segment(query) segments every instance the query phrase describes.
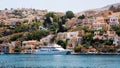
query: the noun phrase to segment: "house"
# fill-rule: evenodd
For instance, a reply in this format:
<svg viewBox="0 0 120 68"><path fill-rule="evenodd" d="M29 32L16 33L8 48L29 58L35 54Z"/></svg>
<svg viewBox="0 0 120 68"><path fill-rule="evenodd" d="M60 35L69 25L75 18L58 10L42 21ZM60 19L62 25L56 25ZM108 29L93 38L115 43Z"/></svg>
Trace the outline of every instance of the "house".
<svg viewBox="0 0 120 68"><path fill-rule="evenodd" d="M49 35L39 40L42 42L45 43L50 43L50 42L53 37L53 35Z"/></svg>
<svg viewBox="0 0 120 68"><path fill-rule="evenodd" d="M113 44L116 44L114 45L119 46L120 44L120 36L118 36L116 35L114 39Z"/></svg>
<svg viewBox="0 0 120 68"><path fill-rule="evenodd" d="M63 33L58 33L57 35L57 39L66 39L67 35L67 33L65 32Z"/></svg>
<svg viewBox="0 0 120 68"><path fill-rule="evenodd" d="M0 52L3 53L9 53L10 47L9 49L9 44L7 43L5 44L0 44Z"/></svg>
<svg viewBox="0 0 120 68"><path fill-rule="evenodd" d="M3 50L3 46L0 45L0 53L5 52Z"/></svg>
<svg viewBox="0 0 120 68"><path fill-rule="evenodd" d="M93 30L100 30L101 29L108 30L109 28L107 23L103 23L98 22L94 23L92 25Z"/></svg>
<svg viewBox="0 0 120 68"><path fill-rule="evenodd" d="M66 39L70 39L74 37L78 37L79 33L78 31L74 32L67 32L67 36Z"/></svg>
<svg viewBox="0 0 120 68"><path fill-rule="evenodd" d="M110 16L108 17L109 21L108 20L110 28L112 28L112 26L118 26L119 24L118 17L116 16Z"/></svg>
<svg viewBox="0 0 120 68"><path fill-rule="evenodd" d="M102 16L97 17L95 18L95 22L106 23L105 20L106 19Z"/></svg>
<svg viewBox="0 0 120 68"><path fill-rule="evenodd" d="M68 40L67 45L67 47L66 48L71 50L75 50L74 49L77 44L82 44L83 38L81 37L72 37L72 38Z"/></svg>
<svg viewBox="0 0 120 68"><path fill-rule="evenodd" d="M74 32L70 32L58 33L57 35L57 39L70 39L74 37L78 37L79 33L80 32L76 31Z"/></svg>
<svg viewBox="0 0 120 68"><path fill-rule="evenodd" d="M104 17L100 16L101 17L97 17L95 21L95 22L92 23L92 27L94 30L98 30L102 29L107 30L109 29L108 25L105 20Z"/></svg>
<svg viewBox="0 0 120 68"><path fill-rule="evenodd" d="M68 39L67 46L66 48L71 50L75 50L74 49L77 44L77 40L78 42L77 37L72 37L69 41Z"/></svg>
<svg viewBox="0 0 120 68"><path fill-rule="evenodd" d="M39 48L41 46L39 42L35 40L30 40L28 41L23 41L22 44L22 49L23 49L22 53L33 53L35 50L35 48Z"/></svg>
<svg viewBox="0 0 120 68"><path fill-rule="evenodd" d="M81 25L84 26L91 28L93 22L94 24L95 20L91 18L85 18L87 19L83 19Z"/></svg>
<svg viewBox="0 0 120 68"><path fill-rule="evenodd" d="M99 31L95 31L97 32L94 32L94 36L93 39L96 40L94 39L102 40L106 40L107 39L106 36L102 35L101 36Z"/></svg>
<svg viewBox="0 0 120 68"><path fill-rule="evenodd" d="M78 44L82 44L83 41L83 37L77 37L77 39L76 43Z"/></svg>
<svg viewBox="0 0 120 68"><path fill-rule="evenodd" d="M116 32L114 31L107 31L108 40L109 39L114 39L115 35L116 37Z"/></svg>

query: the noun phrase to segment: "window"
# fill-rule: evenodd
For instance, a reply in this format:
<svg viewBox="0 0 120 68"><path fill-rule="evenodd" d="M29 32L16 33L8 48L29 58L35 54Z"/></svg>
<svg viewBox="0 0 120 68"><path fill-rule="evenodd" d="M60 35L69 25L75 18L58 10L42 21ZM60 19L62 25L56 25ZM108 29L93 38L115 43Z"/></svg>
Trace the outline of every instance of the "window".
<svg viewBox="0 0 120 68"><path fill-rule="evenodd" d="M72 47L72 44L70 44L70 47Z"/></svg>
<svg viewBox="0 0 120 68"><path fill-rule="evenodd" d="M72 37L73 37L73 35L69 35Z"/></svg>
<svg viewBox="0 0 120 68"><path fill-rule="evenodd" d="M113 22L115 22L115 19L113 19Z"/></svg>

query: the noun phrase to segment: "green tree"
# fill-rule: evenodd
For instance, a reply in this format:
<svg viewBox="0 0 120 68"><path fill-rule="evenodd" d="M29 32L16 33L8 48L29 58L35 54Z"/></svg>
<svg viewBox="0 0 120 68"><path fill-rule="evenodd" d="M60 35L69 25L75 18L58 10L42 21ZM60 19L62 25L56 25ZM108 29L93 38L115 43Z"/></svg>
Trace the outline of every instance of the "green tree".
<svg viewBox="0 0 120 68"><path fill-rule="evenodd" d="M105 41L105 45L112 45L113 44L113 40L111 39Z"/></svg>
<svg viewBox="0 0 120 68"><path fill-rule="evenodd" d="M65 24L66 22L66 16L62 16L61 19L62 24Z"/></svg>
<svg viewBox="0 0 120 68"><path fill-rule="evenodd" d="M49 31L45 30L36 30L32 32L27 34L26 36L27 38L25 39L29 40L33 39L34 40L38 40L38 42L41 38L46 36L49 35Z"/></svg>
<svg viewBox="0 0 120 68"><path fill-rule="evenodd" d="M75 52L81 52L81 49L84 47L81 45L77 45L74 49Z"/></svg>
<svg viewBox="0 0 120 68"><path fill-rule="evenodd" d="M58 25L58 31L56 32L66 32L69 28L65 26L63 26L62 22L59 22Z"/></svg>
<svg viewBox="0 0 120 68"><path fill-rule="evenodd" d="M89 32L91 31L87 28L89 27L82 27L82 28L85 32Z"/></svg>
<svg viewBox="0 0 120 68"><path fill-rule="evenodd" d="M66 17L70 19L74 17L74 13L71 11L67 11L66 13Z"/></svg>
<svg viewBox="0 0 120 68"><path fill-rule="evenodd" d="M64 32L64 27L62 26L62 22L59 22L58 24L59 28L58 32Z"/></svg>
<svg viewBox="0 0 120 68"><path fill-rule="evenodd" d="M26 36L25 40L32 40L32 34L31 33L27 33Z"/></svg>
<svg viewBox="0 0 120 68"><path fill-rule="evenodd" d="M59 22L59 20L60 16L52 12L50 12L45 15L46 18L44 24L45 27L49 27L53 22Z"/></svg>
<svg viewBox="0 0 120 68"><path fill-rule="evenodd" d="M85 19L85 15L82 15L77 18L79 19Z"/></svg>
<svg viewBox="0 0 120 68"><path fill-rule="evenodd" d="M104 35L102 34L106 31L102 29L99 30L101 36L102 35Z"/></svg>
<svg viewBox="0 0 120 68"><path fill-rule="evenodd" d="M56 31L56 27L53 25L50 26L50 31L56 32L54 31Z"/></svg>
<svg viewBox="0 0 120 68"><path fill-rule="evenodd" d="M6 36L14 33L10 30L11 31L4 30L6 31L3 31L1 36Z"/></svg>
<svg viewBox="0 0 120 68"><path fill-rule="evenodd" d="M18 46L15 46L14 52L16 52L20 53L21 51L21 50L20 46L16 45Z"/></svg>
<svg viewBox="0 0 120 68"><path fill-rule="evenodd" d="M65 49L66 49L66 46L67 42L63 40L59 40L58 39L57 44L60 45Z"/></svg>
<svg viewBox="0 0 120 68"><path fill-rule="evenodd" d="M95 35L92 34L87 35L83 36L83 43L82 44L86 46L90 46L92 44L93 36Z"/></svg>
<svg viewBox="0 0 120 68"><path fill-rule="evenodd" d="M120 35L120 27L116 32L119 37Z"/></svg>
<svg viewBox="0 0 120 68"><path fill-rule="evenodd" d="M24 24L22 24L18 26L15 26L15 29L14 29L16 33L24 31Z"/></svg>
<svg viewBox="0 0 120 68"><path fill-rule="evenodd" d="M112 29L117 32L116 33L119 37L120 35L120 27L118 26L113 26Z"/></svg>
<svg viewBox="0 0 120 68"><path fill-rule="evenodd" d="M0 44L2 44L4 40L0 39Z"/></svg>
<svg viewBox="0 0 120 68"><path fill-rule="evenodd" d="M112 26L112 29L116 31L120 29L119 28L118 26Z"/></svg>
<svg viewBox="0 0 120 68"><path fill-rule="evenodd" d="M10 37L10 41L16 41L18 39L22 37L22 35L12 35L14 36Z"/></svg>

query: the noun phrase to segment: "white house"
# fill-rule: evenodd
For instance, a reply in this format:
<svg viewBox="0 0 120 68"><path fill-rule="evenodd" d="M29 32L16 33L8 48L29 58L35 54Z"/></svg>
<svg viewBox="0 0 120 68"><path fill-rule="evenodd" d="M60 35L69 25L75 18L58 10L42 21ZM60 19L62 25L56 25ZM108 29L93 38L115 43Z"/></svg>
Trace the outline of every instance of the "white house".
<svg viewBox="0 0 120 68"><path fill-rule="evenodd" d="M110 28L113 26L118 26L119 24L118 17L116 16L112 16L108 17L109 19L109 24Z"/></svg>
<svg viewBox="0 0 120 68"><path fill-rule="evenodd" d="M113 43L114 44L117 46L120 45L120 36L115 36Z"/></svg>

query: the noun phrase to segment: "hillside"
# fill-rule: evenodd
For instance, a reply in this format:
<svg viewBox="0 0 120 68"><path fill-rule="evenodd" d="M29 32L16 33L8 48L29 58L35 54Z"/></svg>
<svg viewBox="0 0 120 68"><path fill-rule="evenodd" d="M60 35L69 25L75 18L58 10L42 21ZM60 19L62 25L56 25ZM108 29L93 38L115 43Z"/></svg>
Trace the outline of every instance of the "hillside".
<svg viewBox="0 0 120 68"><path fill-rule="evenodd" d="M99 8L87 10L77 13L76 15L79 14L77 15L84 14L86 12L95 11L96 12L100 12L105 10L109 10L111 6L115 6L113 7L120 9L120 3L116 3L116 4L107 5L107 6ZM114 9L113 8L113 10L114 10ZM120 11L120 10L119 9L119 11Z"/></svg>

